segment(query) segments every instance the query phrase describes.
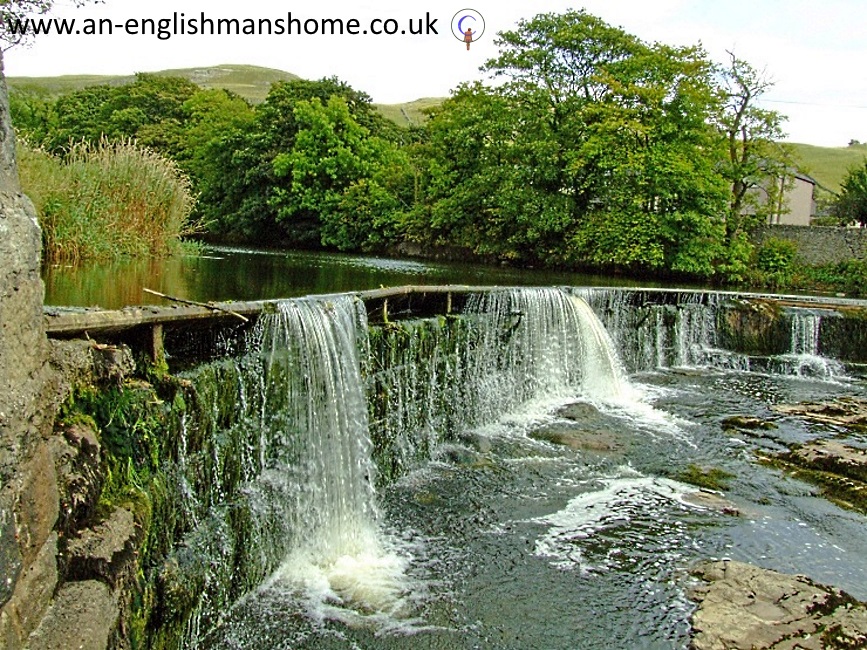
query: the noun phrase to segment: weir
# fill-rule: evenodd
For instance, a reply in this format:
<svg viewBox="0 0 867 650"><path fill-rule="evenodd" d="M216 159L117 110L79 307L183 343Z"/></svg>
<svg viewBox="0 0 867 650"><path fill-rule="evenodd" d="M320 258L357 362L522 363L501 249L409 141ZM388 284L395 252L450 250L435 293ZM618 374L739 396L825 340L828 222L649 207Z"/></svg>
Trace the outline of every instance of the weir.
<svg viewBox="0 0 867 650"><path fill-rule="evenodd" d="M152 589L152 620L159 622L148 642L157 647L215 648L209 636L236 604L260 588L288 594L308 616L374 626L406 616L415 586L411 575L412 553L404 541L382 529L379 494L453 445L488 427L532 404L537 413L575 399L596 406L629 404L637 399L627 374L682 366L768 372L833 379L859 367L857 339L865 336L862 318L845 318L839 309L862 309L861 305L799 305L731 294L567 288L557 289L411 288L260 303L244 312L256 317L251 325L234 323L226 312L209 316L203 307L190 319L153 310L154 319L130 327L165 326L169 368L182 368L180 385L166 407L172 434L163 444L159 502L154 505L165 554L151 558L143 571ZM48 316L55 336L84 330L112 341L130 332L128 322L79 314ZM834 350L851 350L848 367L824 354ZM204 362L192 364L179 352L201 351ZM198 327L211 318L228 327Z"/></svg>

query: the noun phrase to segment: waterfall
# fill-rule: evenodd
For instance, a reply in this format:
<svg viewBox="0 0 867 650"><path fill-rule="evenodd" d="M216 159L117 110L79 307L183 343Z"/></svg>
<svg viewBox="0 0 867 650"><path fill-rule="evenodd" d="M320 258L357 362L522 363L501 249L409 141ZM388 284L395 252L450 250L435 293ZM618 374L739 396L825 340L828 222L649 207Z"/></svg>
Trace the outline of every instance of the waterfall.
<svg viewBox="0 0 867 650"><path fill-rule="evenodd" d="M791 308L776 312L764 302L732 294L697 292L606 289L580 289L575 292L584 297L598 314L614 341L628 369L634 373L680 367L705 368L743 372L766 372L788 376L833 379L846 374L842 364L820 355L822 318L828 311L819 309ZM761 305L753 311L750 305Z"/></svg>
<svg viewBox="0 0 867 650"><path fill-rule="evenodd" d="M845 376L845 369L839 362L821 355L820 350L820 336L822 321L822 314L812 310L800 309L791 314L790 341L788 353L780 356L773 365L775 372L801 377L833 379L839 377Z"/></svg>
<svg viewBox="0 0 867 650"><path fill-rule="evenodd" d="M820 331L821 317L817 314L809 312L800 312L792 316L791 325L791 342L790 351L792 354L817 356L819 353L819 335Z"/></svg>
<svg viewBox="0 0 867 650"><path fill-rule="evenodd" d="M290 487L294 531L292 548L269 584L299 590L318 607L350 607L378 613L393 613L400 605L404 560L389 548L379 529L375 492L376 474L369 431L367 399L361 374L362 358L367 352L367 324L363 303L347 296L326 301L302 300L280 303L279 312L264 319L261 344L273 403L264 407L281 413L281 424L296 442L292 455L292 465L283 467Z"/></svg>
<svg viewBox="0 0 867 650"><path fill-rule="evenodd" d="M613 343L596 315L582 298L557 289L503 289L471 295L459 316L405 321L371 329L373 355L369 381L373 415L372 427L380 467L390 476L396 476L430 457L432 450L439 444L473 428L492 423L526 405L553 403L580 396L597 401L614 401L630 397L630 389Z"/></svg>

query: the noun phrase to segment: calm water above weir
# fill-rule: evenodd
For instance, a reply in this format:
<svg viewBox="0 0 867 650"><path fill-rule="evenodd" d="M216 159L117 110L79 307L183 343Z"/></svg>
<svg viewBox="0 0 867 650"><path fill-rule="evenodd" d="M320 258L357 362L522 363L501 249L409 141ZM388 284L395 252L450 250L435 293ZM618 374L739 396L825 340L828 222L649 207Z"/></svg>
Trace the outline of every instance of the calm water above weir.
<svg viewBox="0 0 867 650"><path fill-rule="evenodd" d="M619 290L512 289L470 297L457 318L432 318L369 326L364 308L350 298L288 300L250 331L249 353L204 364L184 374L196 396L179 421L191 446L182 448L174 474L192 527L174 557L185 584L203 584L204 592L187 629L184 647L211 650L328 648L399 649L681 649L689 644L689 567L698 560L727 556L836 585L867 599L867 519L820 498L815 488L757 463L755 452L778 452L791 443L836 435L853 446L867 447L867 437L779 415L773 405L845 395L867 397L864 381L817 353L818 315L809 311L792 316L790 350L771 359L752 359L720 348L713 317L720 306L712 296L683 295L677 303L654 304ZM737 517L696 501L697 489L678 479L691 465L724 469L732 475L725 497L740 513ZM722 420L736 414L772 420L777 428L757 433L725 429ZM234 603L227 595L246 583L252 588Z"/></svg>
<svg viewBox="0 0 867 650"><path fill-rule="evenodd" d="M82 266L56 265L46 267L43 272L46 291L45 304L55 306L98 306L107 309L143 304L166 304L166 301L143 292L144 287L176 297L200 301L255 300L352 291L413 284L457 284L519 286L593 285L610 286L654 286L653 283L624 280L605 276L589 276L572 273L525 270L469 264L401 260L340 254L216 247L208 248L203 255L87 264Z"/></svg>

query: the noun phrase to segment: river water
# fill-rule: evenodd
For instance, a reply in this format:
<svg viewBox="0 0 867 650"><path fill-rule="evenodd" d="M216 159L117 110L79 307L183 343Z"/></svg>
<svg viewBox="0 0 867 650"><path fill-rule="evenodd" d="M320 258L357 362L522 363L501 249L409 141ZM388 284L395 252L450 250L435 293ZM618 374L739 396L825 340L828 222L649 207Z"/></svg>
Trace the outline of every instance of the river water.
<svg viewBox="0 0 867 650"><path fill-rule="evenodd" d="M207 247L200 256L179 256L163 259L141 259L96 263L78 266L59 264L45 266L42 274L46 289L45 304L53 306L101 307L107 309L143 304L166 304L164 300L141 291L146 288L176 297L200 301L237 301L286 298L311 294L323 294L416 284L439 284L555 286L560 285L604 286L655 286L651 283L609 277L449 262L430 262L330 253L221 247Z"/></svg>
<svg viewBox="0 0 867 650"><path fill-rule="evenodd" d="M196 648L423 648L678 649L689 644L689 568L701 559L729 557L836 585L867 599L867 520L822 498L815 488L756 462L757 452L772 453L817 437L835 436L857 446L867 446L867 438L776 414L772 405L848 395L867 397L863 381L804 346L803 326L793 327L792 350L758 372L748 370L750 359L714 347L714 333L707 329L715 303L682 303L667 329L653 324L655 311L671 312L672 305L642 306L641 327L624 305L629 291L512 289L470 299L459 320L426 319L370 329L353 301L289 302L259 331L266 362L256 373L274 405L299 404L277 419L269 408L257 402L244 426L267 411L267 430L301 431L302 448L250 480L245 494L261 494L262 476L267 476L268 505L255 507L293 525L275 535L269 547L286 543L286 551L262 583L224 611L205 613L186 644ZM722 469L732 475L723 495L739 515L702 505L697 489L680 479L691 466ZM759 433L725 429L722 420L735 414L768 418L777 428ZM597 444L572 447L546 442L546 432L594 440ZM283 372L285 348L302 372ZM358 386L363 384L373 408L359 407ZM291 342L301 338L313 342L306 352Z"/></svg>
<svg viewBox="0 0 867 650"><path fill-rule="evenodd" d="M458 320L428 319L371 328L353 300L289 300L255 328L250 358L218 360L184 374L206 405L210 394L236 393L232 408L213 403L227 427L216 438L233 441L244 457L240 490L184 497L200 525L179 545L178 556L207 569L203 584L213 583L185 633L184 648L285 650L306 648L415 649L681 649L689 644L691 567L700 560L727 557L836 585L867 600L867 519L823 499L816 488L757 462L757 455L824 436L865 448L867 436L776 414L773 405L853 395L867 398L867 386L855 370L818 355L818 317L807 313L793 319L790 351L770 359L752 359L720 349L712 331L714 300L630 308L627 290L579 289L572 291L515 289L470 300ZM84 272L55 268L46 275L48 303L113 307L144 302L141 286L196 300L273 298L408 284L611 285L611 280L365 258L217 249L168 269L110 267ZM722 495L737 514L704 505L682 475L692 467L723 469L731 475ZM267 567L259 584L233 603L219 596L243 578L239 566ZM735 414L766 418L777 428L753 433L725 428L722 421ZM176 473L187 491L205 460L191 447ZM237 539L230 532L232 518L249 510L254 526ZM553 444L573 437L595 444ZM231 571L217 566L235 559Z"/></svg>

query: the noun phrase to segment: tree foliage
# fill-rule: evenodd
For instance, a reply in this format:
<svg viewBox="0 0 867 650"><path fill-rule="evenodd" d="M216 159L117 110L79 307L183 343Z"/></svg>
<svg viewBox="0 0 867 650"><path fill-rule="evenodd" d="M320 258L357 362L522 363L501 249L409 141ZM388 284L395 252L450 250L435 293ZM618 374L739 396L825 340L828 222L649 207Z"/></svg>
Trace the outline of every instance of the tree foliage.
<svg viewBox="0 0 867 650"><path fill-rule="evenodd" d="M834 214L843 225L858 224L862 227L867 228L867 157L861 165L850 169L841 186L841 191L832 208Z"/></svg>
<svg viewBox="0 0 867 650"><path fill-rule="evenodd" d="M53 100L23 93L12 102L16 121L31 141L61 152L73 142L131 138L175 159L192 180L211 234L223 239L347 250L380 250L408 241L427 247L441 246L498 261L736 279L757 260L748 234L776 205L780 181L791 172L787 150L779 144L783 117L758 105L770 85L767 76L732 54L724 67L713 64L701 47L678 47L646 42L583 11L538 15L497 36L499 54L483 65L496 83L459 85L423 126L404 130L385 120L373 107L370 97L335 78L276 82L262 105L255 107L226 91L203 90L184 80L142 75L127 87L94 86Z"/></svg>
<svg viewBox="0 0 867 650"><path fill-rule="evenodd" d="M727 237L732 240L767 220L769 213L775 209L779 199L779 192L785 189L785 183L781 186L780 179L787 179L793 166L791 150L781 142L785 134L782 128L783 116L777 112L761 108L756 104L773 85L765 73L757 70L730 52L728 65L719 72L721 81L719 109L715 116L716 125L725 140L727 152L723 168L724 177L732 184L726 227Z"/></svg>

